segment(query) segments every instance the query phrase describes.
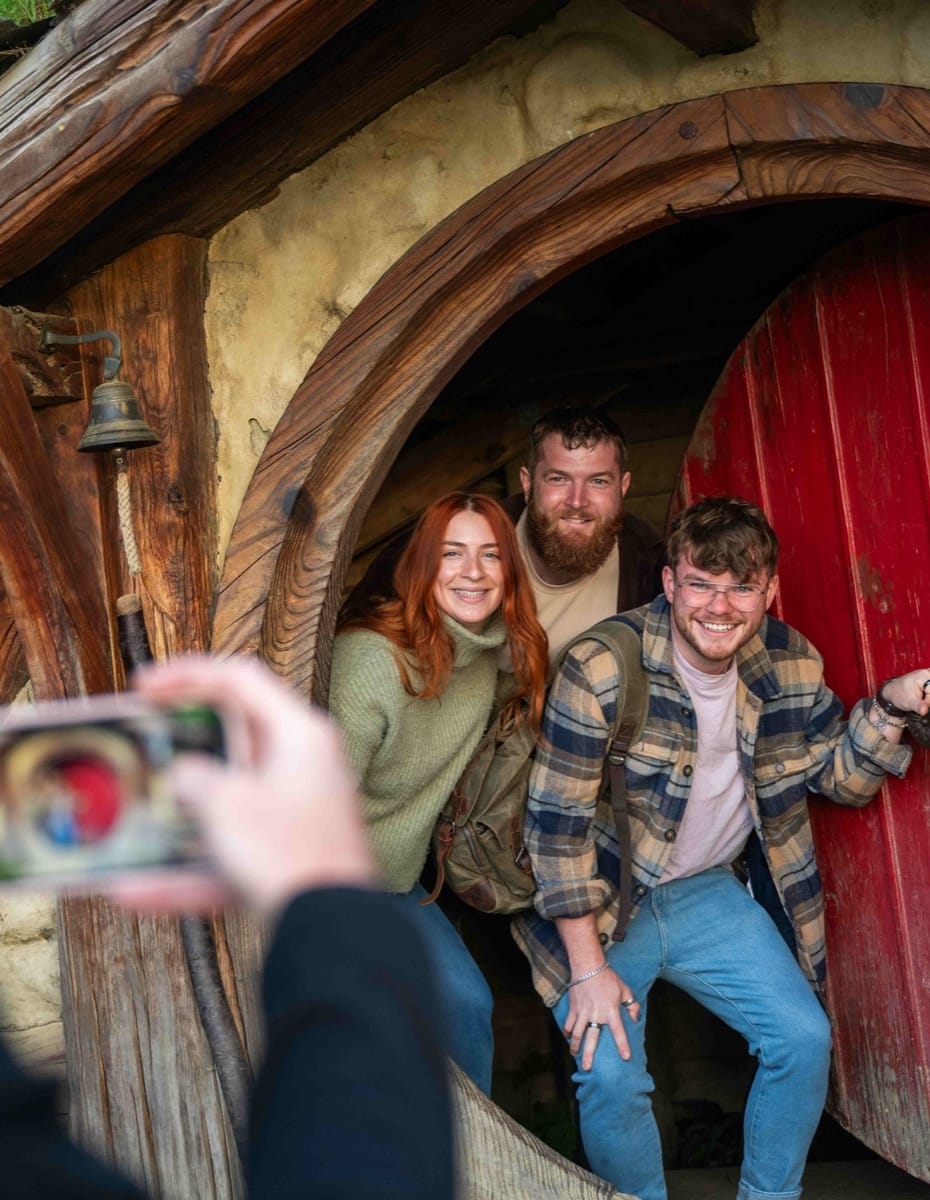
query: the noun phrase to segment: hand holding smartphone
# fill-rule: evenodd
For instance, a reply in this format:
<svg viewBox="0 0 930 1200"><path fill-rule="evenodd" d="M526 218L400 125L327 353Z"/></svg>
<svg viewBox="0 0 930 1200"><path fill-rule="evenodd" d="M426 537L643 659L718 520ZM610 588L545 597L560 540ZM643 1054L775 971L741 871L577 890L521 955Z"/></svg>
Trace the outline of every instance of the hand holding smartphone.
<svg viewBox="0 0 930 1200"><path fill-rule="evenodd" d="M169 771L177 755L192 752L225 761L230 743L229 720L214 706L189 703L161 708L132 694L89 697L11 710L0 730L0 883L27 883L45 888L93 886L100 876L155 867L187 865L202 860L201 832L189 813L177 803L169 781Z"/></svg>

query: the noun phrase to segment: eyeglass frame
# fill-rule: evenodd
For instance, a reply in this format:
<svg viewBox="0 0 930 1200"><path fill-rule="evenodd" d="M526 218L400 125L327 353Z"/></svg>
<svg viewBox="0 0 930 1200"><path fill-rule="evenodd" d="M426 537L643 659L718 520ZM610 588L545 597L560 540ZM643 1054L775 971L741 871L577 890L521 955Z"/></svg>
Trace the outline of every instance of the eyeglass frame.
<svg viewBox="0 0 930 1200"><path fill-rule="evenodd" d="M725 594L728 603L738 611L745 612L752 612L764 597L771 581L767 580L764 584L740 582L728 584L716 584L708 580L689 578L679 581L673 573L673 578L676 589L681 589L683 602L687 607L696 609L713 602L718 593ZM695 603L687 600L687 588L694 585L712 590L713 595L707 596ZM734 588L749 588L754 598L750 605L743 607L733 597Z"/></svg>

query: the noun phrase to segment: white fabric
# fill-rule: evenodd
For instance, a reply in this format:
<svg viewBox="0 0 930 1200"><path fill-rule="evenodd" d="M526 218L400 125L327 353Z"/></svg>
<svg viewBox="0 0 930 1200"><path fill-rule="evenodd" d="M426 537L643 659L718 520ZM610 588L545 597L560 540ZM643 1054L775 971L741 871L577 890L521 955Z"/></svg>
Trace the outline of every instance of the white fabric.
<svg viewBox="0 0 930 1200"><path fill-rule="evenodd" d="M739 771L737 752L736 714L737 674L735 660L723 674L707 674L694 668L680 654L673 629L673 655L676 668L690 696L697 724L697 757L687 807L672 851L659 883L692 875L709 868L728 864L741 853L752 827L752 821Z"/></svg>

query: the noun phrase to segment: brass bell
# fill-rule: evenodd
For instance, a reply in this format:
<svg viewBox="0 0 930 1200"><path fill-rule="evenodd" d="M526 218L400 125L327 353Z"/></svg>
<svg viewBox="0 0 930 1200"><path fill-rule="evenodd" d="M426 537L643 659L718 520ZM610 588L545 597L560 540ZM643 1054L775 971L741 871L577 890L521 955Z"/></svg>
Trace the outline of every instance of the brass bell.
<svg viewBox="0 0 930 1200"><path fill-rule="evenodd" d="M81 452L98 452L119 449L131 450L157 444L161 440L143 419L138 398L130 385L118 379L104 381L93 389L89 422L77 448Z"/></svg>
<svg viewBox="0 0 930 1200"><path fill-rule="evenodd" d="M114 331L98 330L79 335L56 334L46 327L40 338L40 350L47 351L57 345L85 344L96 340L105 340L111 343L111 353L104 358L104 381L94 388L88 425L77 448L81 452L99 452L117 450L130 450L158 444L161 440L143 419L138 399L131 386L115 377L122 363L121 340Z"/></svg>

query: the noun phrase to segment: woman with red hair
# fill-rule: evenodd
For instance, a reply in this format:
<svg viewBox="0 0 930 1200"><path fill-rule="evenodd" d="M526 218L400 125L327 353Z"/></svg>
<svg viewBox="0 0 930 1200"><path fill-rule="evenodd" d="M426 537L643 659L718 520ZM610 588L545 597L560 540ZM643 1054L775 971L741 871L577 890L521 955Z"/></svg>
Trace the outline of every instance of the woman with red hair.
<svg viewBox="0 0 930 1200"><path fill-rule="evenodd" d="M486 1093L490 1091L493 1050L490 989L463 942L438 906L421 904L427 893L418 881L427 859L436 819L482 736L493 711L501 650L508 650L515 683L507 703L517 719L540 724L548 663L546 636L535 615L535 606L510 519L490 497L454 492L436 501L424 512L399 561L394 576L395 598L342 625L334 645L329 709L342 728L348 757L359 774L367 826L386 888L416 906L429 943L447 1013L448 1046L453 1059Z"/></svg>

